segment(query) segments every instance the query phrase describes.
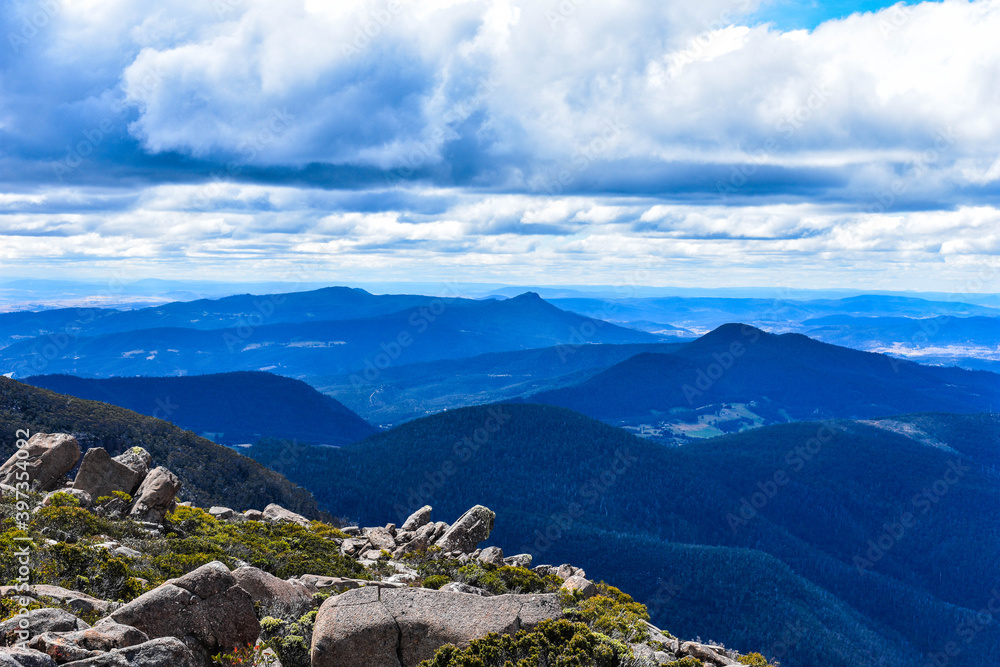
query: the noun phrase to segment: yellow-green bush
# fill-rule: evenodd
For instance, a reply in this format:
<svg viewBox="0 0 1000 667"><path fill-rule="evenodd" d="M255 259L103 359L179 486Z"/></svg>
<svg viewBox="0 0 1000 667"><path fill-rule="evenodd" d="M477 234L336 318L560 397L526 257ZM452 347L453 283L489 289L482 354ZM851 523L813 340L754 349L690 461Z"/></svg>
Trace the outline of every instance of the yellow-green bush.
<svg viewBox="0 0 1000 667"><path fill-rule="evenodd" d="M491 634L470 643L469 647L463 650L451 645L447 645L438 650L433 658L420 663L420 667L619 667L632 657L630 649L623 643L594 632L584 624L559 620L542 622L533 632L520 631L515 636Z"/></svg>
<svg viewBox="0 0 1000 667"><path fill-rule="evenodd" d="M582 622L597 632L621 638L630 643L641 643L649 639L649 631L645 622L650 619L646 607L618 589L603 583L597 584L598 594L588 599L582 599L578 592L576 595L564 594L563 604L569 606L564 610L569 618Z"/></svg>

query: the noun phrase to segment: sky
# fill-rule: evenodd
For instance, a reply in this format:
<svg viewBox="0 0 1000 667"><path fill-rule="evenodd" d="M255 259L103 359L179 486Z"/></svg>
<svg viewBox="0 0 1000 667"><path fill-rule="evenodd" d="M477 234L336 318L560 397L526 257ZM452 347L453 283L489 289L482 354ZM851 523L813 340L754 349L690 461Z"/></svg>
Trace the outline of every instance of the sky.
<svg viewBox="0 0 1000 667"><path fill-rule="evenodd" d="M738 0L170 0L4 0L0 16L0 276L129 281L152 278L246 281L450 281L574 285L772 286L1000 293L1000 0L957 0L907 4Z"/></svg>

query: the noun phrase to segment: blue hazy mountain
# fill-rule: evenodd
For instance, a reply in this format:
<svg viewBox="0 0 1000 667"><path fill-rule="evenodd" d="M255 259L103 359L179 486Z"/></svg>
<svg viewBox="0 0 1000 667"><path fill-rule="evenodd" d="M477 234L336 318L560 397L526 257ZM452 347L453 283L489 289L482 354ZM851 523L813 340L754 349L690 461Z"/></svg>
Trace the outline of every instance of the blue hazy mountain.
<svg viewBox="0 0 1000 667"><path fill-rule="evenodd" d="M748 325L728 324L668 354L643 353L614 366L577 385L534 394L530 400L566 407L596 418L624 423L661 422L690 419L690 414L736 403L763 419L765 423L835 417L848 418L870 418L915 411L986 412L1000 404L1000 375L988 372L928 366L815 341L800 334L770 334Z"/></svg>
<svg viewBox="0 0 1000 667"><path fill-rule="evenodd" d="M334 399L320 393L301 381L261 372L236 372L222 374L180 377L132 377L92 379L63 375L36 376L25 379L23 383L83 399L99 401L165 420L222 444L251 443L265 437L280 437L304 443L342 445L357 441L375 433L375 429L363 419Z"/></svg>
<svg viewBox="0 0 1000 667"><path fill-rule="evenodd" d="M578 346L601 343L622 344L656 343L662 337L629 329L558 309L531 292L509 300L449 300L405 296L396 301L379 301L381 308L394 308L410 302L406 309L359 319L324 320L327 311L288 306L286 318L309 321L280 322L280 308L255 320L241 315L234 325L235 312L225 317L218 312L200 315L188 326L145 328L91 335L84 329L68 334L45 335L18 341L0 351L0 369L17 377L57 373L97 377L132 375L161 376L259 370L295 377L378 372L392 365L469 357L485 353L548 347L557 345ZM119 329L128 313L110 314L111 325ZM369 295L363 292L344 295L370 304ZM246 297L242 307L260 301L257 297ZM156 315L153 311L133 311L147 318ZM194 304L173 304L178 308L190 309ZM323 300L323 295L310 292L311 297ZM192 318L192 311L184 310L184 317Z"/></svg>

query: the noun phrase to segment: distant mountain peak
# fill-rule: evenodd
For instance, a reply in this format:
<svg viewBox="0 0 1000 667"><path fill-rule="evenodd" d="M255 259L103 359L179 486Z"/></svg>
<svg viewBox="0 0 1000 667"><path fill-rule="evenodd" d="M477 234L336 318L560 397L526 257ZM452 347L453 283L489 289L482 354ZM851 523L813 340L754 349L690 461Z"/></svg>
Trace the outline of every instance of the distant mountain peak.
<svg viewBox="0 0 1000 667"><path fill-rule="evenodd" d="M720 326L690 344L693 345L707 345L730 344L734 342L747 342L760 340L761 338L771 336L768 332L748 324L738 323L728 323Z"/></svg>
<svg viewBox="0 0 1000 667"><path fill-rule="evenodd" d="M533 302L542 302L545 300L536 292L528 291L510 299L510 301Z"/></svg>

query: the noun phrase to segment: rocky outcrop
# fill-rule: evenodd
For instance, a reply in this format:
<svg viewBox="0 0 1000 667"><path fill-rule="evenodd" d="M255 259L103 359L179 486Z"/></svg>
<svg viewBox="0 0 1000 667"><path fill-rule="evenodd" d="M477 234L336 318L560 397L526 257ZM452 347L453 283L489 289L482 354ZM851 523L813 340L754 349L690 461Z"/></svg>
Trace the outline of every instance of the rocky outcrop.
<svg viewBox="0 0 1000 667"><path fill-rule="evenodd" d="M0 468L0 485L15 487L20 482L27 482L31 489L45 492L53 489L59 482L61 478L75 467L80 458L80 448L75 437L67 434L47 434L37 433L28 440L26 445L8 459Z"/></svg>
<svg viewBox="0 0 1000 667"><path fill-rule="evenodd" d="M92 628L65 633L47 632L32 638L27 643L28 647L47 654L60 664L73 661L96 657L101 653L134 646L147 642L149 638L141 631L133 627L117 623L110 619L103 619Z"/></svg>
<svg viewBox="0 0 1000 667"><path fill-rule="evenodd" d="M254 603L274 616L282 616L289 615L297 617L305 613L312 605L312 595L319 590L312 590L305 584L296 580L285 581L255 567L246 566L235 569L232 574L238 585L250 595Z"/></svg>
<svg viewBox="0 0 1000 667"><path fill-rule="evenodd" d="M597 588L592 582L582 576L574 575L567 579L563 584L561 589L570 593L579 593L585 599L589 599L598 593Z"/></svg>
<svg viewBox="0 0 1000 667"><path fill-rule="evenodd" d="M307 518L291 511L279 505L272 503L264 509L262 515L264 520L275 522L284 522L295 523L304 527L308 527L312 524Z"/></svg>
<svg viewBox="0 0 1000 667"><path fill-rule="evenodd" d="M493 528L496 513L481 505L476 505L464 514L439 538L433 543L445 552L456 552L469 553L475 550L478 544L488 538Z"/></svg>
<svg viewBox="0 0 1000 667"><path fill-rule="evenodd" d="M400 530L405 531L416 531L429 523L432 511L432 506L426 505L412 513L401 526Z"/></svg>
<svg viewBox="0 0 1000 667"><path fill-rule="evenodd" d="M211 516L221 521L233 521L238 519L247 519L242 515L238 515L232 508L217 506L213 506L207 511Z"/></svg>
<svg viewBox="0 0 1000 667"><path fill-rule="evenodd" d="M101 497L113 495L116 491L130 495L134 494L144 479L146 473L142 473L111 457L105 449L98 447L87 450L73 484L73 488L87 493L95 500Z"/></svg>
<svg viewBox="0 0 1000 667"><path fill-rule="evenodd" d="M173 507L176 495L180 490L182 485L179 479L165 467L157 467L148 474L137 491L135 501L130 513L132 519L153 523L162 523L166 515Z"/></svg>
<svg viewBox="0 0 1000 667"><path fill-rule="evenodd" d="M477 545L488 537L492 529L495 514L485 506L477 505L465 513L451 526L444 522L430 523L431 506L425 506L408 517L399 530L392 523L384 527L367 528L358 531L359 535L343 541L341 551L344 555L365 560L375 560L383 556L382 552L387 552L392 558L399 559L408 554L425 551L430 546L438 546L445 555L463 559L475 553Z"/></svg>
<svg viewBox="0 0 1000 667"><path fill-rule="evenodd" d="M41 584L28 587L27 591L18 591L15 586L0 586L0 597L19 597L26 596L39 601L53 603L66 606L72 612L77 614L94 613L103 614L110 610L112 603L104 601L81 592L69 590L58 586Z"/></svg>
<svg viewBox="0 0 1000 667"><path fill-rule="evenodd" d="M55 667L56 664L51 657L46 654L30 649L19 647L0 647L0 667Z"/></svg>
<svg viewBox="0 0 1000 667"><path fill-rule="evenodd" d="M480 552L477 558L481 563L497 566L502 566L504 563L504 555L502 549L498 547L487 547Z"/></svg>
<svg viewBox="0 0 1000 667"><path fill-rule="evenodd" d="M251 596L237 584L236 579L223 563L211 562L180 578L172 580L130 602L111 614L113 621L138 628L151 638L175 637L181 640L204 665L211 664L209 656L257 641L260 631Z"/></svg>
<svg viewBox="0 0 1000 667"><path fill-rule="evenodd" d="M66 632L86 629L90 627L87 623L67 611L56 608L43 608L29 611L27 615L27 628L20 627L21 618L16 616L0 623L0 642L7 647L23 639L18 631L26 631L30 637L48 632Z"/></svg>
<svg viewBox="0 0 1000 667"><path fill-rule="evenodd" d="M196 655L181 641L172 637L166 637L153 640L134 646L116 650L83 660L65 663L66 667L202 667L205 663L199 661Z"/></svg>
<svg viewBox="0 0 1000 667"><path fill-rule="evenodd" d="M409 588L385 589L367 587L343 593L326 601L318 613L313 633L312 667L341 667L360 665L368 667L413 667L432 656L439 647L447 643L463 646L491 632L511 635L521 629L532 629L543 620L561 618L562 612L556 595L504 595L492 597Z"/></svg>
<svg viewBox="0 0 1000 667"><path fill-rule="evenodd" d="M152 456L148 451L141 447L136 446L127 450L118 456L114 457L115 461L127 467L139 475L139 484L144 479L149 472L152 461ZM133 490L127 493L133 494L138 487L138 482Z"/></svg>
<svg viewBox="0 0 1000 667"><path fill-rule="evenodd" d="M721 650L694 642L685 642L680 644L679 648L677 652L679 656L695 658L705 664L726 667L732 665L739 665L740 663L726 655Z"/></svg>

